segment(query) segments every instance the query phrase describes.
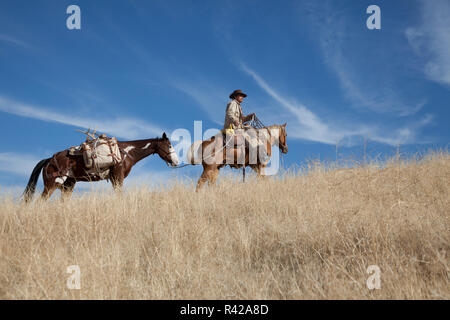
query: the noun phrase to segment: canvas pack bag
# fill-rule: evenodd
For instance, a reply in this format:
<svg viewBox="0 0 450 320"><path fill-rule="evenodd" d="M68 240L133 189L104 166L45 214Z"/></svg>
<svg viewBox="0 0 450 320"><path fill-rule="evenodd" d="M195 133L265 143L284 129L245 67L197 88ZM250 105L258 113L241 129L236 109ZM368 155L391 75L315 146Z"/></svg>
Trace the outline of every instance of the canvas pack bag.
<svg viewBox="0 0 450 320"><path fill-rule="evenodd" d="M117 163L120 163L122 160L116 137L108 137L102 133L98 138L82 143L83 157L85 165L88 169L93 168L97 170L103 170L108 168Z"/></svg>

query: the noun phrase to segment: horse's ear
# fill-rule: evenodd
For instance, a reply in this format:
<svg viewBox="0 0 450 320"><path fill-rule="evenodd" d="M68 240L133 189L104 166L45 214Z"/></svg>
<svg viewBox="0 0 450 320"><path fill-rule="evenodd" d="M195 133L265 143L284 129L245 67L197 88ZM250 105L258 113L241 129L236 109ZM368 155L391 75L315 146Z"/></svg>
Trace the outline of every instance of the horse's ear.
<svg viewBox="0 0 450 320"><path fill-rule="evenodd" d="M281 126L286 127L287 123L286 122Z"/></svg>
<svg viewBox="0 0 450 320"><path fill-rule="evenodd" d="M164 132L162 137L163 139L167 139L167 136L165 132Z"/></svg>

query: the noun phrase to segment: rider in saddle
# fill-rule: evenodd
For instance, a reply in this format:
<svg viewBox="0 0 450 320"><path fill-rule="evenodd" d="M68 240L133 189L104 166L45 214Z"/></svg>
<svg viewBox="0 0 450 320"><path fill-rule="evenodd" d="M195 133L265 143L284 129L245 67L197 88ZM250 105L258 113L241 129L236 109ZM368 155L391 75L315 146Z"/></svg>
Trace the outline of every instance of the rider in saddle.
<svg viewBox="0 0 450 320"><path fill-rule="evenodd" d="M261 163L265 163L269 161L269 157L266 150L266 146L258 139L256 130L249 126L244 124L254 119L255 113L250 114L245 116L242 110L241 104L247 95L240 90L235 90L229 96L231 100L227 105L225 119L224 127L224 131L228 129L233 129L235 134L239 134L243 135L247 143L248 143L249 149L252 148L256 151L259 146L260 151L258 155Z"/></svg>

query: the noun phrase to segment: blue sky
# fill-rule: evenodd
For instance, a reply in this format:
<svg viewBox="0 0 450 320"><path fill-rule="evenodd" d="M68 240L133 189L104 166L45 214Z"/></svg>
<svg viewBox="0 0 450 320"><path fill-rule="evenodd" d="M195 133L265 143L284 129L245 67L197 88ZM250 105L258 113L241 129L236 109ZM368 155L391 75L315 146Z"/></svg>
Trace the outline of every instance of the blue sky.
<svg viewBox="0 0 450 320"><path fill-rule="evenodd" d="M0 138L0 189L22 190L34 166L38 161L70 146L79 144L84 138L76 128L95 127L122 140L151 138L183 127L193 132L194 120L203 120L203 129L222 127L229 92L240 88L249 95L243 105L244 113L255 112L265 124L287 123L289 153L285 158L285 166L300 165L309 159L334 160L339 145L338 158L361 159L365 140L369 155L393 155L398 144L405 154L447 147L449 140L450 63L449 0L426 1L255 1L86 1L17 0L0 2L0 123L3 133ZM198 177L200 167L171 170L156 156L142 161L131 174L131 181L159 181L175 177ZM81 7L81 30L68 30L66 9L71 3ZM368 30L366 7L376 3L381 9L381 30Z"/></svg>

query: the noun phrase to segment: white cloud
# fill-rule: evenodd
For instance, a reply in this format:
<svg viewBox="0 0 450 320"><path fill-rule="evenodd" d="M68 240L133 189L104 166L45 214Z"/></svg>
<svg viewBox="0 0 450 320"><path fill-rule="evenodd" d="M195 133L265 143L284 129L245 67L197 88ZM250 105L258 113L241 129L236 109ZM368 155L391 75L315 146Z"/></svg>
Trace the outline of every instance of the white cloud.
<svg viewBox="0 0 450 320"><path fill-rule="evenodd" d="M450 2L446 0L423 1L421 3L422 24L417 27L411 27L406 29L405 34L409 42L417 54L426 59L423 70L427 77L431 80L445 85L450 87L450 34L449 30L450 8Z"/></svg>
<svg viewBox="0 0 450 320"><path fill-rule="evenodd" d="M33 47L29 44L16 38L4 34L0 34L0 42L2 42L15 45L20 47L27 48L31 48Z"/></svg>
<svg viewBox="0 0 450 320"><path fill-rule="evenodd" d="M23 176L29 176L35 166L41 159L37 158L33 155L23 154L9 152L0 153L0 171L8 172Z"/></svg>
<svg viewBox="0 0 450 320"><path fill-rule="evenodd" d="M225 107L226 99L228 95L225 91L217 88L203 81L194 81L190 82L184 81L171 81L171 85L175 88L186 94L199 104L199 105L208 115L212 121L221 126L223 125L224 118L225 114Z"/></svg>
<svg viewBox="0 0 450 320"><path fill-rule="evenodd" d="M245 64L241 64L242 70L254 79L257 84L270 96L295 117L296 121L293 127L289 126L290 135L295 138L331 144L335 144L339 142L352 146L354 138L360 137L367 138L375 141L391 145L403 144L415 142L417 137L416 131L420 128L428 124L432 121L432 116L428 115L423 119L415 123L411 123L406 127L402 127L392 130L386 130L365 124L357 124L353 123L351 127L338 126L328 124L311 111L303 104L293 99L287 99L283 97L278 93L261 77L256 72L249 68ZM340 123L335 118L334 123Z"/></svg>
<svg viewBox="0 0 450 320"><path fill-rule="evenodd" d="M0 96L0 111L20 116L51 122L55 122L83 128L95 128L100 132L105 132L120 137L128 139L135 139L152 136L160 136L164 130L154 125L138 119L125 117L118 117L111 119L106 119L103 117L80 117L68 114L60 113L40 107L19 102Z"/></svg>
<svg viewBox="0 0 450 320"><path fill-rule="evenodd" d="M401 116L408 116L413 115L420 111L426 103L425 99L410 104L406 104L396 91L395 86L392 84L385 86L383 78L378 79L378 83L366 80L363 77L353 70L355 68L343 56L342 48L330 50L324 43L324 53L329 64L337 76L344 91L346 96L350 99L355 107L362 107L378 113L392 113Z"/></svg>
<svg viewBox="0 0 450 320"><path fill-rule="evenodd" d="M396 53L397 47L392 47L394 40L389 33L384 33L382 38L370 38L374 33L369 36L365 33L360 32L361 28L354 24L362 22L350 18L345 15L346 10L341 9L343 5L336 2L324 1L310 1L305 4L308 8L309 15L305 15L304 10L300 11L311 23L311 28L318 43L326 64L337 78L344 94L354 108L384 114L390 114L396 116L411 116L420 111L426 103L425 99L412 95L410 90L407 95L403 92L407 83L399 71L405 68L404 58L399 59Z"/></svg>
<svg viewBox="0 0 450 320"><path fill-rule="evenodd" d="M161 186L169 186L178 182L185 184L190 182L190 178L183 176L183 171L168 169L170 168L159 170L153 170L145 168L145 163L140 162L133 167L129 176L124 181L123 190L134 190L132 189L145 186L151 189L160 187ZM78 182L74 189L78 189L83 192L94 191L109 191L113 190L110 182L105 180L97 182Z"/></svg>
<svg viewBox="0 0 450 320"><path fill-rule="evenodd" d="M14 185L8 186L4 186L0 185L0 200L6 199L11 200L16 200L20 198L24 191L25 187L25 186Z"/></svg>
<svg viewBox="0 0 450 320"><path fill-rule="evenodd" d="M261 88L265 90L268 94L282 105L286 109L294 115L299 125L296 129L295 134L298 138L315 141L332 144L336 143L343 135L343 133L333 132L335 133L330 132L329 127L325 124L313 113L305 106L298 102L289 101L282 97L276 92L255 72L243 64L241 64L242 70L252 77Z"/></svg>
<svg viewBox="0 0 450 320"><path fill-rule="evenodd" d="M153 171L141 169L137 169L132 176L124 180L124 186L129 189L141 186L154 187L165 186L169 186L177 181L182 182L186 180L182 177L178 176L178 172L175 172L175 170L168 169L160 171Z"/></svg>

